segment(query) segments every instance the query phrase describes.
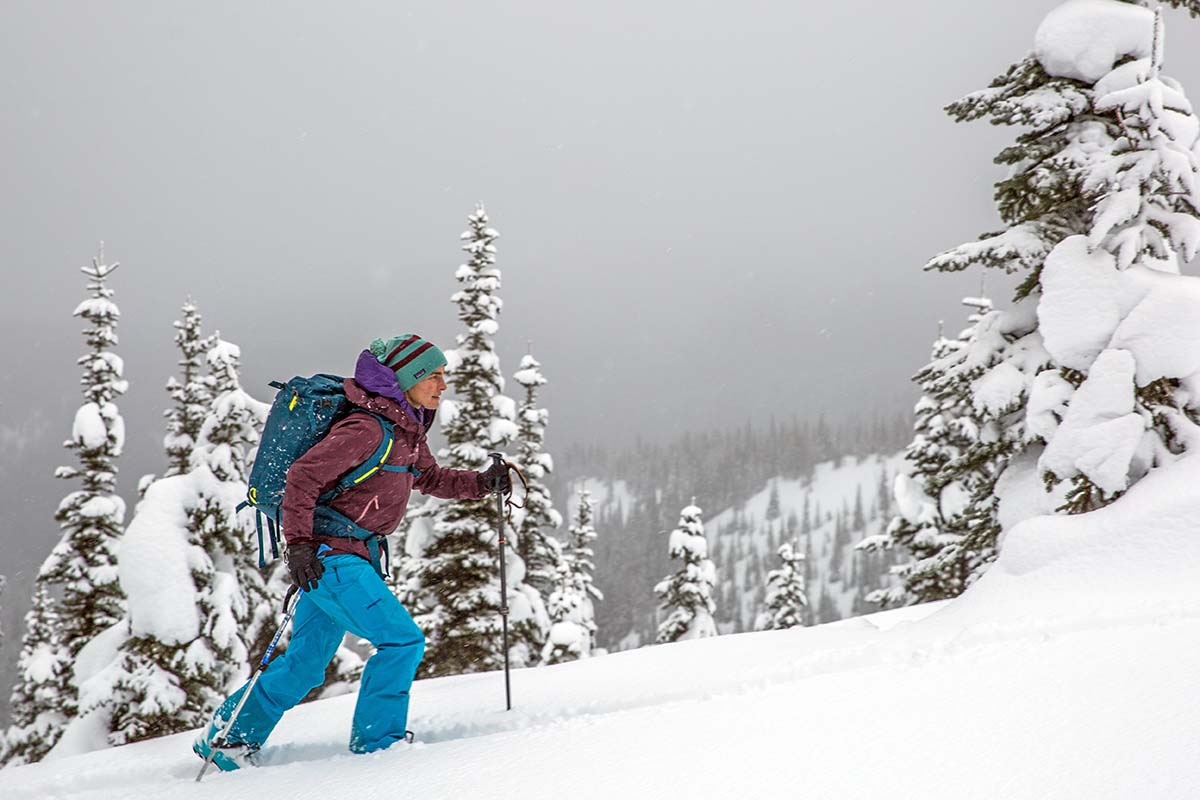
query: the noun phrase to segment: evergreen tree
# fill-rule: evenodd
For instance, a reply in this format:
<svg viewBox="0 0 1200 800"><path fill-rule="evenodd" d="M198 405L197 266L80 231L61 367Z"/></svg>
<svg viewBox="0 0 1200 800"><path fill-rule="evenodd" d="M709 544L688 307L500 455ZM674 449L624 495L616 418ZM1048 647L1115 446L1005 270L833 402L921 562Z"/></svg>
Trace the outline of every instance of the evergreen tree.
<svg viewBox="0 0 1200 800"><path fill-rule="evenodd" d="M40 761L57 742L67 721L73 693L68 683L71 665L67 651L61 640L61 624L55 602L48 592L45 583L39 580L35 585L32 608L25 616L25 634L17 665L17 674L10 698L11 724L0 744L0 765L20 765Z"/></svg>
<svg viewBox="0 0 1200 800"><path fill-rule="evenodd" d="M562 523L562 516L553 506L550 489L545 483L553 469L553 458L542 449L549 412L537 405L537 389L546 382L541 372L539 362L530 354L523 358L514 379L526 389L525 399L518 409L517 462L523 471L527 482L523 508L515 510L513 518L517 551L526 568L526 583L536 591L530 598L535 607L534 620L537 624L531 646L542 652L552 617L546 613L544 598L548 598L556 583L556 555L549 539Z"/></svg>
<svg viewBox="0 0 1200 800"><path fill-rule="evenodd" d="M761 614L756 626L756 630L771 630L788 628L803 625L805 610L808 604L804 584L804 554L796 551L791 542L784 542L777 551L781 561L780 568L769 573L767 578L766 607L765 613Z"/></svg>
<svg viewBox="0 0 1200 800"><path fill-rule="evenodd" d="M836 621L841 618L840 612L831 594L827 585L823 585L821 591L815 616L815 623L820 624Z"/></svg>
<svg viewBox="0 0 1200 800"><path fill-rule="evenodd" d="M850 543L848 527L848 512L843 502L843 507L836 517L832 542L832 551L830 561L828 582L841 582L844 565L846 548Z"/></svg>
<svg viewBox="0 0 1200 800"><path fill-rule="evenodd" d="M716 569L707 554L707 544L701 518L702 510L695 505L693 498L693 503L682 509L678 525L670 534L668 553L672 559L682 559L683 563L677 571L657 584L654 591L662 600L661 610L665 614L658 626L656 643L666 643L689 639L705 638L717 635L714 619L715 605L712 595L713 588L716 583Z"/></svg>
<svg viewBox="0 0 1200 800"><path fill-rule="evenodd" d="M1003 442L1006 449L1019 445L1006 439L979 413L971 398L972 384L983 374L978 369L963 369L961 357L978 335L976 327L992 309L990 299L965 297L963 303L975 310L968 317L969 325L953 340L940 333L933 345L930 362L915 377L923 392L914 409L913 439L904 452L909 472L898 477L895 489L900 511L882 534L865 537L858 545L860 550L902 549L909 559L896 567L897 584L869 593L867 600L888 607L955 597L964 590L971 575L995 558L994 546L984 546L973 552L963 544L980 512L989 513L997 461L982 452L994 443Z"/></svg>
<svg viewBox="0 0 1200 800"><path fill-rule="evenodd" d="M73 659L86 642L122 618L124 600L116 577L116 550L125 515L125 506L115 489L117 470L116 462L124 446L124 422L114 401L129 388L123 374L123 360L110 350L118 343L116 328L120 313L106 282L119 264L105 264L102 245L99 256L81 270L89 277L88 288L92 295L79 304L74 313L90 325L83 332L89 351L77 361L83 369L82 383L85 402L76 414L71 438L63 446L78 453L80 467L59 467L55 476L65 479L82 479L82 490L70 493L61 503L55 517L65 534L42 567L39 578L51 592L61 592L60 621L64 627L61 639Z"/></svg>
<svg viewBox="0 0 1200 800"><path fill-rule="evenodd" d="M499 669L504 663L501 629L496 507L493 497L445 504L434 510L432 532L420 553L405 558L406 596L428 643L420 675L435 676ZM498 331L500 272L495 266L497 232L491 228L485 211L481 207L468 217L468 230L461 235L470 260L455 272L461 289L451 297L467 330L456 337L457 348L447 352L449 381L456 399L442 401L440 418L447 445L439 453L445 467L457 469L484 469L491 451L502 451L518 434L514 402L503 394L504 382L492 338ZM538 625L531 599L532 588L524 584L525 565L513 549L506 550L512 630L510 660L517 666L532 664L539 654L532 649L538 637Z"/></svg>
<svg viewBox="0 0 1200 800"><path fill-rule="evenodd" d="M76 413L71 437L63 446L78 453L79 467L59 466L55 477L82 480L82 489L66 495L54 516L64 534L42 566L35 584L35 597L44 596L32 611L22 651L32 653L27 674L23 669L17 691L25 698L34 698L35 711L18 714L6 739L11 758L29 761L38 760L55 745L66 724L78 713L78 695L67 671L60 679L56 669L70 670L83 646L121 620L124 610L124 598L117 580L116 551L126 512L124 502L116 493L117 460L124 446L124 423L115 401L129 386L123 378L123 360L110 350L118 343L116 328L120 313L106 282L119 265L105 263L102 244L97 258L80 270L88 277L89 296L73 312L89 325L83 332L89 351L78 359L85 403Z"/></svg>
<svg viewBox="0 0 1200 800"><path fill-rule="evenodd" d="M213 381L214 401L201 429L194 458L196 467L219 481L212 494L205 497L203 530L206 534L206 545L216 571L228 573L234 579L237 590L236 599L231 604L245 643L257 641L267 629L271 629L288 584L277 580L268 584L258 567L257 539L249 535L245 518L238 520L235 508L247 495L252 453L256 450L270 406L252 397L242 388L240 380L240 348L214 334L213 343L206 355L208 369ZM239 664L234 671L244 673L248 676L249 664ZM285 571L281 562L276 565L276 575Z"/></svg>
<svg viewBox="0 0 1200 800"><path fill-rule="evenodd" d="M550 547L558 556L555 565L555 580L549 596L547 606L552 625L542 651L542 664L551 665L589 657L594 632L594 624L591 631L584 625L586 594L578 575L572 567L570 555L562 551L561 544L556 540L551 540Z"/></svg>
<svg viewBox="0 0 1200 800"><path fill-rule="evenodd" d="M959 121L990 117L991 122L1028 128L996 160L1013 168L995 191L1004 230L935 257L926 268L952 272L976 265L1026 273L1009 310L984 312L970 334L917 377L929 381L925 424L933 434L909 447L930 444L931 457L912 486L897 482L900 511L891 539L911 535L915 568L901 566L906 590L885 599L904 602L955 595L978 576L995 556L1003 495L1009 489L1045 480L1045 511L1083 512L1112 501L1148 470L1177 457L1197 415L1178 386L1181 375L1153 374L1130 353L1138 347L1121 329L1129 307L1138 305L1137 277L1119 278L1118 269L1178 272L1179 257L1190 258L1197 244L1196 148L1197 124L1178 84L1157 74L1159 37L1149 37L1132 53L1115 53L1109 64L1061 64L1045 52L1029 55L985 89L947 107ZM1087 22L1081 16L1112 13L1112 8L1078 4L1053 11L1042 27ZM1086 320L1073 311L1088 290ZM1155 15L1145 10L1145 29L1151 32Z"/></svg>
<svg viewBox="0 0 1200 800"><path fill-rule="evenodd" d="M199 727L228 691L249 674L249 645L274 609L273 599L257 567L257 547L234 511L247 492L249 450L255 447L269 406L251 398L240 386L238 347L215 337L205 357L213 379L214 400L198 431L189 473L165 478L151 486L130 525L130 557L138 558L154 531L143 532L140 526L161 524L172 504L185 503L177 541L186 548L192 586L180 589L194 592L197 610L195 628L181 636L179 625L155 626L152 613L142 604L131 609L131 636L122 646L117 667L109 739L113 746ZM170 540L161 532L162 547Z"/></svg>
<svg viewBox="0 0 1200 800"><path fill-rule="evenodd" d="M781 506L777 480L773 481L771 485L767 509L766 508L765 518L768 522L776 520L781 517Z"/></svg>
<svg viewBox="0 0 1200 800"><path fill-rule="evenodd" d="M588 634L587 649L589 653L595 646L596 630L594 603L603 599L603 593L595 586L593 575L595 569L593 543L598 536L592 522L593 514L592 500L589 490L583 489L580 493L579 504L575 521L568 531L567 560L582 601L580 605L580 623Z"/></svg>
<svg viewBox="0 0 1200 800"><path fill-rule="evenodd" d="M1083 513L1114 501L1151 469L1175 461L1200 432L1200 400L1182 386L1183 373L1162 358L1167 347L1146 346L1145 329L1172 324L1171 318L1199 313L1200 309L1176 307L1168 288L1147 295L1123 320L1117 312L1092 336L1058 317L1080 291L1113 289L1114 272L1140 280L1140 275L1178 279L1181 261L1192 259L1200 246L1200 124L1179 83L1162 75L1163 29L1161 14L1155 14L1152 52L1146 57L1119 65L1095 84L1095 110L1116 116L1122 130L1107 159L1090 163L1082 186L1094 209L1086 235L1065 240L1048 256L1043 273L1043 298L1038 311L1049 318L1043 325L1047 348L1063 367L1062 374L1035 386L1037 407L1042 407L1042 388L1056 401L1074 386L1061 417L1038 429L1046 444L1038 466L1048 488L1069 480L1060 511ZM1125 304L1118 288L1100 301L1098 312ZM1103 439L1103 458L1097 458L1096 438Z"/></svg>
<svg viewBox="0 0 1200 800"><path fill-rule="evenodd" d="M176 333L174 340L180 352L178 364L181 369L180 380L173 376L168 379L166 390L174 405L165 411L167 433L163 441L169 463L163 477L187 473L191 468L190 460L200 434L201 427L212 405L212 381L204 376L205 357L213 344L213 337L202 337L201 332L201 315L189 298L182 307L183 319L175 322Z"/></svg>

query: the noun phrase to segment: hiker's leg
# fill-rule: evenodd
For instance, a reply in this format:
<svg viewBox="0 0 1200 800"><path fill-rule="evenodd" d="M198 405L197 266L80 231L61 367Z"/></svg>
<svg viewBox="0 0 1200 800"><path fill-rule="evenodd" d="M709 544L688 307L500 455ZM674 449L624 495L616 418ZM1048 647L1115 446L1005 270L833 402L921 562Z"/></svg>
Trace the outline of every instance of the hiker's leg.
<svg viewBox="0 0 1200 800"><path fill-rule="evenodd" d="M356 558L356 563L347 565L345 569L354 571L355 580L340 585L336 598L339 610L327 609L330 616L339 617L350 632L369 641L376 649L364 669L351 731L350 750L361 753L382 749L404 738L407 725L410 687L424 652L425 642L423 634L392 592L367 561Z"/></svg>
<svg viewBox="0 0 1200 800"><path fill-rule="evenodd" d="M325 669L344 637L345 630L340 623L323 612L315 597L332 591L323 576L315 590L301 593L297 601L291 637L285 651L264 670L230 731L230 741L263 744L283 714L299 702L313 688L324 683ZM225 701L218 714L227 720L245 690L244 686Z"/></svg>

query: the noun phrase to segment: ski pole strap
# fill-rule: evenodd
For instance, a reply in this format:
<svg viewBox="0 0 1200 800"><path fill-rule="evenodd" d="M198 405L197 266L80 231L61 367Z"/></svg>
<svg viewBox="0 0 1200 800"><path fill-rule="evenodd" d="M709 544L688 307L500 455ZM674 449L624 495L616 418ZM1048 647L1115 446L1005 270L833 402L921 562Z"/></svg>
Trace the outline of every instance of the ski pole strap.
<svg viewBox="0 0 1200 800"><path fill-rule="evenodd" d="M283 605L286 612L283 621L273 637L260 662L260 668L265 668L268 664L288 623L294 615L296 608L296 603L291 603L293 596L297 595L298 586L292 585L288 590L285 596Z"/></svg>
<svg viewBox="0 0 1200 800"><path fill-rule="evenodd" d="M506 519L511 520L514 508L524 508L528 495L528 484L526 479L521 470L514 464L504 459L501 453L491 453L490 456L495 463L506 467L510 470L516 473L522 485L524 494L522 503L517 503L512 500L511 491L508 497L503 501L503 505L508 507L508 511Z"/></svg>

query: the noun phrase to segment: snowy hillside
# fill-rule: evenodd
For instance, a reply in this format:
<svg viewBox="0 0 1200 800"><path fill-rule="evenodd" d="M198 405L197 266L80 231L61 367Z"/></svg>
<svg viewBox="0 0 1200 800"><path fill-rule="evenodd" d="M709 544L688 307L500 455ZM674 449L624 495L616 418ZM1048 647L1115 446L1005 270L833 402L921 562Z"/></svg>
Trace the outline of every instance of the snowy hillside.
<svg viewBox="0 0 1200 800"><path fill-rule="evenodd" d="M259 769L192 780L199 766L185 735L0 771L0 796L6 798L212 798L258 800L263 797L580 798L706 797L936 798L1191 798L1200 780L1194 744L1200 737L1200 645L1200 532L1194 488L1200 481L1200 458L1190 457L1149 475L1115 505L1081 516L1032 518L1009 532L999 562L958 600L816 626L659 646L513 674L515 711L503 712L503 679L495 672L419 682L413 689L412 724L420 741L365 757L344 753L353 695L297 707L276 730Z"/></svg>
<svg viewBox="0 0 1200 800"><path fill-rule="evenodd" d="M719 577L718 616L722 633L753 630L755 617L762 609L767 572L780 566L776 550L785 541L793 541L807 557L806 581L811 622L828 622L868 612L865 594L888 583L886 556L856 552L854 546L866 536L878 533L888 524L892 511L890 488L903 458L900 454L888 457L873 455L861 458L850 457L817 465L809 479L775 479L739 507L725 510L704 522Z"/></svg>
<svg viewBox="0 0 1200 800"><path fill-rule="evenodd" d="M855 545L867 536L881 532L893 515L891 487L902 460L901 455L850 456L816 464L805 478L772 477L733 508L704 509L704 524L710 555L717 569L716 617L721 634L753 630L756 617L763 608L767 572L779 567L778 546L785 541L792 541L807 557L806 579L810 604L808 622L827 622L874 611L865 601L865 595L889 582L888 568L893 553L874 554L855 551ZM587 479L571 483L570 497L585 487L591 494L597 516L610 525L617 519L624 521L638 500L624 482ZM629 572L630 549L622 546L614 550L598 549L596 580L602 589L618 591ZM653 625L648 623L642 636L601 630L602 641L620 640L613 649L634 649L652 640ZM641 617L652 621L658 601L647 596ZM665 558L666 541L651 540L656 555ZM672 568L669 563L659 563L656 578ZM601 525L601 542L608 531Z"/></svg>

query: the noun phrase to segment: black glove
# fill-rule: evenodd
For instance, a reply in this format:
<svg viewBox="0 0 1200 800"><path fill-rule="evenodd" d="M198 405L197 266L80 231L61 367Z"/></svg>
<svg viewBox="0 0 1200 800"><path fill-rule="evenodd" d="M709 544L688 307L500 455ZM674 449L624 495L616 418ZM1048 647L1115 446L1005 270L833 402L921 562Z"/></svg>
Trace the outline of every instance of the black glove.
<svg viewBox="0 0 1200 800"><path fill-rule="evenodd" d="M511 493L512 487L509 475L509 467L505 464L493 463L488 469L478 474L479 485L480 491L491 492L498 492L504 494ZM496 486L497 478L500 482L499 487Z"/></svg>
<svg viewBox="0 0 1200 800"><path fill-rule="evenodd" d="M318 587L318 579L323 575L324 569L323 564L316 554L316 546L309 542L288 545L286 559L289 573L293 581L301 590L309 591Z"/></svg>

